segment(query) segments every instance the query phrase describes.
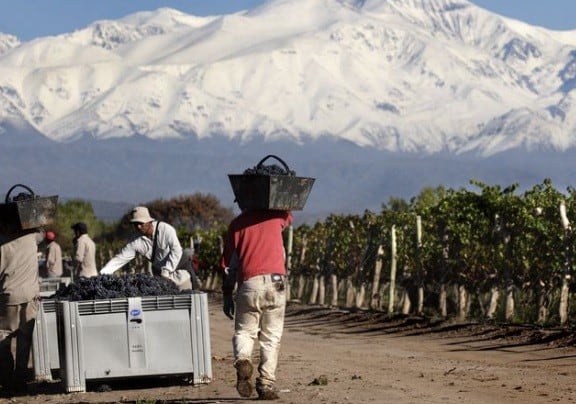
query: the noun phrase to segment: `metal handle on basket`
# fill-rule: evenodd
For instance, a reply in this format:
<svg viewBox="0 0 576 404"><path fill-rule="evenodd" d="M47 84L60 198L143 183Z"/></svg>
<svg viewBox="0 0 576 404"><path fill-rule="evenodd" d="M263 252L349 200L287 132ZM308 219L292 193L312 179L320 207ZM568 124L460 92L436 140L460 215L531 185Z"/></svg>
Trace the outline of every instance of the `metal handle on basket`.
<svg viewBox="0 0 576 404"><path fill-rule="evenodd" d="M282 159L277 156L273 155L268 155L262 159L257 165L257 167L261 167L263 162L269 158L274 158L280 162L284 167L284 168L288 174L290 171L290 170L288 166Z"/></svg>
<svg viewBox="0 0 576 404"><path fill-rule="evenodd" d="M10 195L13 190L17 187L21 187L26 189L32 196L33 197L35 196L34 192L27 186L22 184L17 184L13 186L12 186L7 193L5 199L5 203L9 203L10 201Z"/></svg>

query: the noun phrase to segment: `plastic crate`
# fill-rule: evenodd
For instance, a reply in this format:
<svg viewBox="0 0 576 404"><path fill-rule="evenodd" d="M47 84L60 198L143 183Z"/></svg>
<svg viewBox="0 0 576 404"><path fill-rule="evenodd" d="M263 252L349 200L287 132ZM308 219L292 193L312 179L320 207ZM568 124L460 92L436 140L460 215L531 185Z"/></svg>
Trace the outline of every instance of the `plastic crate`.
<svg viewBox="0 0 576 404"><path fill-rule="evenodd" d="M73 302L61 301L57 303L58 344L60 363L60 375L67 392L86 392L86 380L119 379L135 377L187 375L192 377L193 383L209 383L212 379L211 352L207 293L196 291L185 295L124 298Z"/></svg>
<svg viewBox="0 0 576 404"><path fill-rule="evenodd" d="M33 333L32 346L32 354L34 369L35 379L39 381L52 380L55 373L59 372L60 364L58 349L58 342L56 312L56 300L41 300L39 309Z"/></svg>
<svg viewBox="0 0 576 404"><path fill-rule="evenodd" d="M316 179L308 177L300 177L293 175L271 175L249 174L230 174L228 175L236 201L241 209L297 210L302 210L304 207ZM256 165L256 169L262 167L265 160L271 157L276 159L282 163L287 174L291 172L285 162L276 156L268 155Z"/></svg>
<svg viewBox="0 0 576 404"><path fill-rule="evenodd" d="M57 290L66 286L71 282L71 277L57 277L53 278L40 278L40 296L45 298L51 296L55 294Z"/></svg>

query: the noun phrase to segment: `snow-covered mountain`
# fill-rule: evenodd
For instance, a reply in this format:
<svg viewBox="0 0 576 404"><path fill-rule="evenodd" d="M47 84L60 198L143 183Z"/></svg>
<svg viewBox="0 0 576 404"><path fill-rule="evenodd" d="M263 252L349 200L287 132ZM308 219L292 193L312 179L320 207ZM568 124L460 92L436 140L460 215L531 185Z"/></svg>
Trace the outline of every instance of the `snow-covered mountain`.
<svg viewBox="0 0 576 404"><path fill-rule="evenodd" d="M244 164L271 148L283 151L296 147L293 158L303 165L321 154L322 147L332 144L339 152L326 152L326 161L338 158L341 170L369 163L364 157L350 159L350 151L378 162L396 155L400 163L409 159L418 167L422 159L439 159L438 167L449 167L445 159L456 161L465 156L479 162L497 156L526 153L534 161L534 152L570 153L576 144L576 31L550 31L493 14L465 0L271 0L259 7L231 15L198 17L167 8L133 14L116 21L99 21L72 33L22 42L8 34L0 34L0 141L3 145L30 145L46 139L63 153L79 141L91 144L90 150L108 149L105 139L120 147L149 139L158 151L186 141L205 157L208 150L223 157L231 147L243 148ZM454 178L438 178L444 185ZM88 164L90 157L84 154L82 164Z"/></svg>

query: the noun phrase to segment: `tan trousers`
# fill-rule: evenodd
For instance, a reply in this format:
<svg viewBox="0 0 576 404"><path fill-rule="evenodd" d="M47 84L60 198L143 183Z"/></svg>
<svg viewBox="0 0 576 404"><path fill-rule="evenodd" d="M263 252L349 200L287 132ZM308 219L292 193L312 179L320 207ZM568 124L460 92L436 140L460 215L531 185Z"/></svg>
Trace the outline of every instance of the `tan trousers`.
<svg viewBox="0 0 576 404"><path fill-rule="evenodd" d="M26 382L26 378L31 349L33 332L35 321L39 307L39 301L34 301L16 305L0 305L0 383L4 389L11 388L16 384L22 384ZM12 347L15 341L15 348Z"/></svg>
<svg viewBox="0 0 576 404"><path fill-rule="evenodd" d="M260 352L260 362L258 368L259 375L256 380L257 385L273 385L276 380L275 376L278 360L281 339L283 331L286 300L285 285L279 288L277 283L272 281L271 275L261 275L249 279L241 284L238 289L236 299L235 330L233 341L235 360L246 359L251 360L255 340L258 340Z"/></svg>

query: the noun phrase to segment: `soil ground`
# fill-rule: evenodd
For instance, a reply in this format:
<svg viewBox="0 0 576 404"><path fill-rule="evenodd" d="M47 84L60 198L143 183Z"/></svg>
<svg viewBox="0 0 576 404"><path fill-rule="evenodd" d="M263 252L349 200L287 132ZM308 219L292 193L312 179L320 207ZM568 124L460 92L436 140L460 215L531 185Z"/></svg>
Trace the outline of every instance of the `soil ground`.
<svg viewBox="0 0 576 404"><path fill-rule="evenodd" d="M566 329L547 330L531 327L477 324L455 324L418 317L398 316L391 318L383 313L312 307L289 303L278 371L279 403L514 403L531 404L576 402L576 350L573 331ZM221 311L218 294L210 297L210 318L213 376L212 383L193 386L178 378L128 379L105 385L89 385L86 393L63 393L60 382L30 382L28 395L0 399L0 403L65 403L69 404L92 403L240 403L257 399L240 399L235 389L235 372L232 366L231 339L233 324Z"/></svg>

